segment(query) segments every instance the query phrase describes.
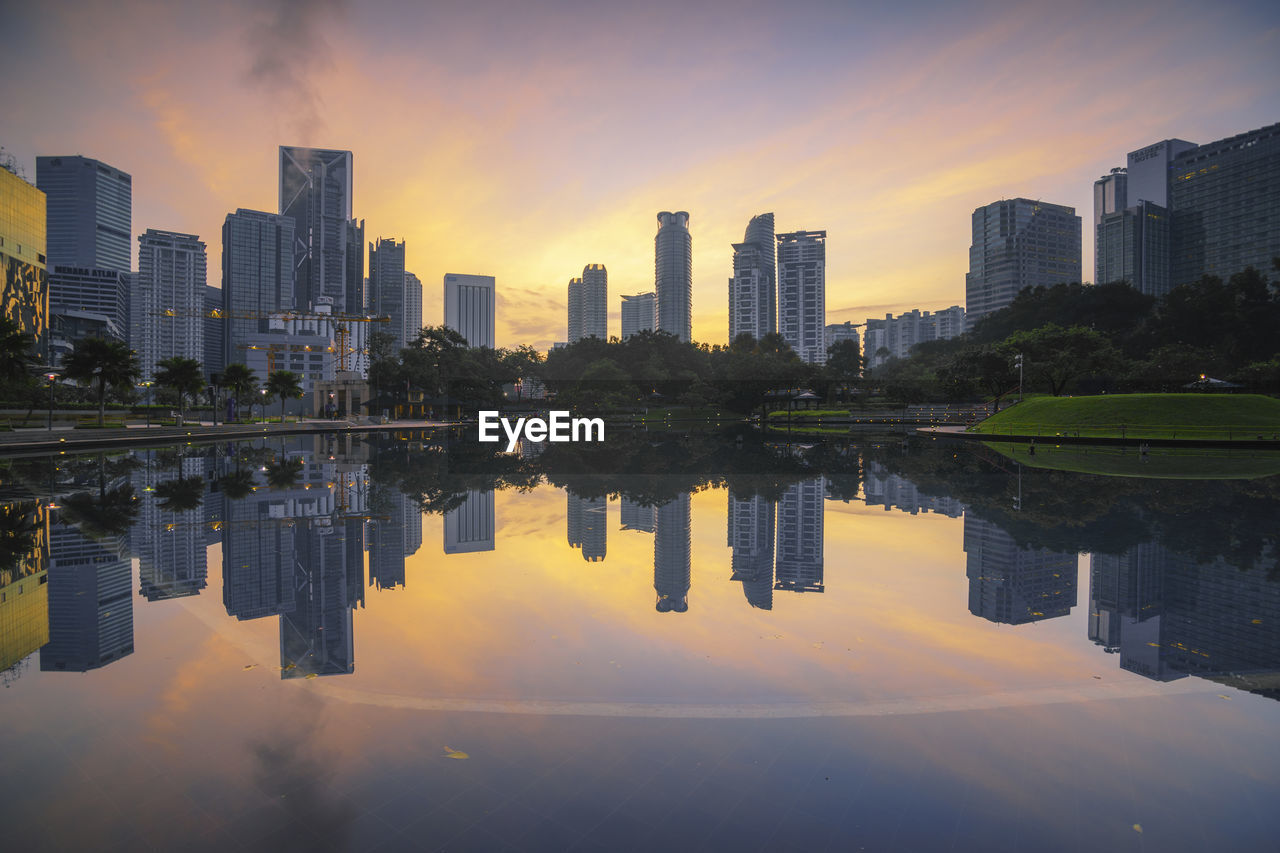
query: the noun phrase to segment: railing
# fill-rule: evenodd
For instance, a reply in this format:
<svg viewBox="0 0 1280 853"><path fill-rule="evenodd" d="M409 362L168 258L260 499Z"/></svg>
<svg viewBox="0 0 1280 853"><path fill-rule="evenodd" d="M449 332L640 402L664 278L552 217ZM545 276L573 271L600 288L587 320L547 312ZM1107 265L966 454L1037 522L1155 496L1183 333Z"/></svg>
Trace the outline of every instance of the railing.
<svg viewBox="0 0 1280 853"><path fill-rule="evenodd" d="M1280 423L1273 422L1264 424L1203 425L1109 423L1084 425L1065 430L1051 429L1025 424L1010 423L991 430L982 430L979 434L1009 436L1021 436L1041 438L1077 438L1152 439L1271 441L1280 441Z"/></svg>

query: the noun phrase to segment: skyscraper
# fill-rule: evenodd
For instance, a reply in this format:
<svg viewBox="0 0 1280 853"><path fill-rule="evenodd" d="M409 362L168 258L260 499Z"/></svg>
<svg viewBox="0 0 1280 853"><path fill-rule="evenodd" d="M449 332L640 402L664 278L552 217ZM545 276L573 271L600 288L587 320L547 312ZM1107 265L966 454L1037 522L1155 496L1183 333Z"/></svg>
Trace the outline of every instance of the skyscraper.
<svg viewBox="0 0 1280 853"><path fill-rule="evenodd" d="M657 303L656 294L651 292L621 296L621 336L624 340L640 331L657 329Z"/></svg>
<svg viewBox="0 0 1280 853"><path fill-rule="evenodd" d="M296 273L295 308L302 311L313 310L319 303L320 297L329 297L336 313L360 313L363 309L362 278L357 275L357 264L351 254L363 253L362 224L352 219L353 159L350 151L281 146L279 150L279 212L294 220L294 265Z"/></svg>
<svg viewBox="0 0 1280 853"><path fill-rule="evenodd" d="M1102 215L1096 230L1095 274L1097 283L1125 281L1143 293L1155 297L1165 296L1170 288L1169 265L1170 254L1168 209L1144 199L1133 206Z"/></svg>
<svg viewBox="0 0 1280 853"><path fill-rule="evenodd" d="M207 262L205 244L195 235L149 229L139 237L139 261L136 282L131 292L130 309L130 345L137 352L141 366L141 378L151 380L158 362L173 357L182 357L202 361L204 356L204 338L203 317Z"/></svg>
<svg viewBox="0 0 1280 853"><path fill-rule="evenodd" d="M224 299L220 288L206 284L204 291L203 331L204 339L204 347L201 361L207 378L216 373L222 373L227 363L225 354L227 318L221 315Z"/></svg>
<svg viewBox="0 0 1280 853"><path fill-rule="evenodd" d="M48 270L49 311L51 315L66 315L72 312L84 312L103 318L105 324L115 328L117 336L123 341L127 335L129 283L133 280L129 273L105 268L86 268L70 266L50 266Z"/></svg>
<svg viewBox="0 0 1280 853"><path fill-rule="evenodd" d="M80 156L38 156L37 161L37 186L47 194L48 263L52 265L106 269L127 274L131 268L131 175L100 161Z"/></svg>
<svg viewBox="0 0 1280 853"><path fill-rule="evenodd" d="M3 308L3 316L15 322L21 331L34 337L38 353L44 353L48 344L49 302L45 247L46 225L46 195L0 163L0 304Z"/></svg>
<svg viewBox="0 0 1280 853"><path fill-rule="evenodd" d="M1280 255L1280 210L1277 205L1277 189L1280 185L1280 122L1269 126L1183 151L1171 160L1169 176L1170 239L1172 255L1170 275L1172 286L1194 283L1206 274L1226 278L1251 266L1265 273L1270 271L1272 258Z"/></svg>
<svg viewBox="0 0 1280 853"><path fill-rule="evenodd" d="M603 341L607 339L607 270L603 264L587 264L583 270L582 277L570 280L568 295L568 341L572 343L586 337L596 337Z"/></svg>
<svg viewBox="0 0 1280 853"><path fill-rule="evenodd" d="M495 335L495 294L496 284L493 276L458 274L445 274L444 279L444 311L445 325L459 332L472 347L496 348Z"/></svg>
<svg viewBox="0 0 1280 853"><path fill-rule="evenodd" d="M419 278L411 272L406 272L404 288L405 299L404 320L404 333L407 345L411 344L417 337L423 326L422 302L423 294L422 284Z"/></svg>
<svg viewBox="0 0 1280 853"><path fill-rule="evenodd" d="M373 314L391 318L386 332L396 337L396 350L408 346L406 316L405 286L406 282L405 265L405 243L380 237L376 244L369 244L369 294Z"/></svg>
<svg viewBox="0 0 1280 853"><path fill-rule="evenodd" d="M778 331L804 362L812 364L824 364L826 359L825 326L825 231L798 231L777 236L778 294Z"/></svg>
<svg viewBox="0 0 1280 853"><path fill-rule="evenodd" d="M222 231L222 296L226 322L225 363L249 363L249 347L259 342L250 339L269 333L269 315L285 313L295 307L294 235L295 221L289 217L242 208L226 216Z"/></svg>
<svg viewBox="0 0 1280 853"><path fill-rule="evenodd" d="M777 331L776 243L773 212L753 216L747 227L743 242L733 245L733 274L729 282L729 342L745 332L757 340Z"/></svg>
<svg viewBox="0 0 1280 853"><path fill-rule="evenodd" d="M1073 208L1021 198L998 201L976 209L971 216L972 236L969 271L966 277L966 317L969 329L988 314L1008 306L1023 288L1081 281L1081 221Z"/></svg>
<svg viewBox="0 0 1280 853"><path fill-rule="evenodd" d="M689 214L683 211L674 213L664 211L657 215L659 227L655 240L655 288L657 299L657 329L674 335L684 342L692 341L691 321L692 283L692 241L688 226Z"/></svg>

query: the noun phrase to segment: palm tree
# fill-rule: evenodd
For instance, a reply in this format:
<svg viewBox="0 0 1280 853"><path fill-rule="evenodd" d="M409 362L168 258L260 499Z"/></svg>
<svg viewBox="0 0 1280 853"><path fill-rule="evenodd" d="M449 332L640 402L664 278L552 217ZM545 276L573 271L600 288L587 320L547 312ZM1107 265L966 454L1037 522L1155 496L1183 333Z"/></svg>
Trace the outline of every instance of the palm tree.
<svg viewBox="0 0 1280 853"><path fill-rule="evenodd" d="M104 426L106 386L110 385L117 388L131 387L140 372L140 366L136 355L124 342L99 338L86 338L77 342L73 351L63 359L63 372L66 377L83 384L96 383L99 408L99 426Z"/></svg>
<svg viewBox="0 0 1280 853"><path fill-rule="evenodd" d="M281 414L280 423L284 422L286 400L292 398L296 399L302 397L304 393L301 384L301 377L296 373L286 370L282 370L271 373L265 386L269 396L278 397L281 402Z"/></svg>
<svg viewBox="0 0 1280 853"><path fill-rule="evenodd" d="M158 362L154 376L156 383L177 393L179 417L183 416L185 399L189 395L194 399L206 385L201 363L193 358L173 357Z"/></svg>
<svg viewBox="0 0 1280 853"><path fill-rule="evenodd" d="M258 380L255 371L240 363L228 364L223 373L222 386L230 390L237 404L237 408L258 388Z"/></svg>

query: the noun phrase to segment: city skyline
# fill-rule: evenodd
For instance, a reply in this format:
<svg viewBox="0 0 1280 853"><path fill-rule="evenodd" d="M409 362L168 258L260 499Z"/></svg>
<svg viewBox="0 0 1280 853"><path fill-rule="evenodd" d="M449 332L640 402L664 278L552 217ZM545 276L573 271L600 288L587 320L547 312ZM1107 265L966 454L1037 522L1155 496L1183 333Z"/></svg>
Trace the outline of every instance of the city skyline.
<svg viewBox="0 0 1280 853"><path fill-rule="evenodd" d="M1 142L33 178L36 155L84 154L133 175L134 236L148 227L194 234L211 246L224 216L239 207L276 210L277 146L307 145L354 152L354 211L376 232L397 234L411 247L405 263L429 283L451 269L483 269L501 281L498 340L548 346L563 321L563 271L585 252L609 266L618 292L641 292L651 287L651 216L663 208L689 210L694 234L693 338L722 343L728 326L723 289L741 224L762 209L789 223L819 223L835 237L829 262L827 322L841 322L960 301L966 264L969 212L998 198L1037 198L1071 206L1089 218L1093 182L1132 151L1161 138L1216 140L1275 122L1280 100L1267 82L1278 70L1263 4L1230 4L1209 24L1171 9L1108 12L1104 31L1080 10L935 9L928 27L904 12L825 9L781 44L772 39L779 9L734 24L736 39L704 45L724 16L712 6L675 25L629 9L586 19L556 7L532 22L529 10L506 10L508 24L491 34L481 9L454 12L438 36L407 7L382 18L321 6L297 35L317 48L264 43L288 9L272 6L235 16L215 10L155 10L145 37L116 9L61 11L56 5L14 13L15 50L10 54L18 117ZM690 56L683 89L659 101L682 144L678 160L655 143L646 115L660 98L647 73L653 56ZM369 122L364 100L388 81L428 80L436 94L395 114L395 125ZM746 135L726 117L724 91L758 87L763 131ZM569 37L587 44L599 29L627 31L629 40L565 60L559 46ZM454 51L472 55L485 43L480 66L463 73L450 66ZM423 322L440 322L440 295L427 287ZM1094 241L1085 235L1082 269L1092 278ZM203 35L198 46L162 35L194 29ZM612 58L599 74L585 75L605 49ZM91 71L97 83L92 100L78 90ZM210 282L222 280L217 255L210 258ZM931 57L904 70L900 56ZM618 328L618 304L610 304L610 330ZM1203 57L1171 66L1173 54ZM601 144L565 145L586 135ZM821 50L830 41L849 49Z"/></svg>

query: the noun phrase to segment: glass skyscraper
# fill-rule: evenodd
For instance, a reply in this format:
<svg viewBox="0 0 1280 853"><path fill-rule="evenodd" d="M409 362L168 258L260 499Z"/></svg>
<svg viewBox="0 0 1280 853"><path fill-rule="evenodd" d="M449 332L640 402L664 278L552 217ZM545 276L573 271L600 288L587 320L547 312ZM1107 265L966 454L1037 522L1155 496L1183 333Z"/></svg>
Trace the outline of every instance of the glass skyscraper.
<svg viewBox="0 0 1280 853"><path fill-rule="evenodd" d="M1008 306L1023 288L1081 281L1081 221L1074 208L1021 198L998 201L976 209L972 215L972 243L970 249L970 267L966 279L966 316L969 329L988 314Z"/></svg>
<svg viewBox="0 0 1280 853"><path fill-rule="evenodd" d="M131 175L100 161L80 156L38 156L37 161L37 186L47 195L48 261L51 265L106 269L127 273L131 270Z"/></svg>
<svg viewBox="0 0 1280 853"><path fill-rule="evenodd" d="M405 254L405 243L401 241L397 243L394 238L379 238L376 244L369 243L369 294L372 312L376 315L389 317L390 321L387 332L395 336L397 350L408 345L406 333Z"/></svg>
<svg viewBox="0 0 1280 853"><path fill-rule="evenodd" d="M357 275L358 262L351 255L363 255L362 226L352 219L353 154L348 151L281 146L279 150L279 213L294 220L294 263L296 271L295 307L300 311L315 310L322 297L328 297L336 313L362 313L364 306L362 276Z"/></svg>
<svg viewBox="0 0 1280 853"><path fill-rule="evenodd" d="M46 222L46 198L43 192L0 164L0 292L0 306L3 316L15 321L21 331L34 337L38 351L44 353L48 343L49 303L45 248Z"/></svg>

